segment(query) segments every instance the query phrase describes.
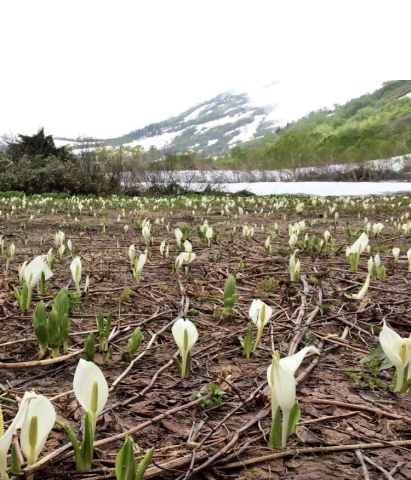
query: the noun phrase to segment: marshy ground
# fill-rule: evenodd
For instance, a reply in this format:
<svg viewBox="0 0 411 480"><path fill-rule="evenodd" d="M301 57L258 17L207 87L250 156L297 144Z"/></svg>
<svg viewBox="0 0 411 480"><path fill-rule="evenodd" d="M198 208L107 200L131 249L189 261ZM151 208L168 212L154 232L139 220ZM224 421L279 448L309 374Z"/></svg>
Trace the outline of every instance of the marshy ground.
<svg viewBox="0 0 411 480"><path fill-rule="evenodd" d="M76 472L71 448L57 454L68 439L64 431L55 424L41 456L55 453L54 459L38 467L35 478L101 479L116 478L112 469L127 432L134 441L137 460L154 444L156 450L146 478L183 479L352 479L411 478L411 412L410 395L389 392L394 369L382 370L376 360L361 365L359 361L377 346L383 319L404 338L411 333L411 275L405 253L411 246L411 236L404 233L411 197L404 196L345 199L283 196L279 197L190 197L81 199L33 197L0 198L0 232L6 239L0 267L0 396L17 401L29 389L52 398L58 419L79 432L85 415L72 392L73 376L88 334L94 330L98 344L97 312L113 310L111 343L114 350L112 365L105 364L100 353L94 357L112 389L96 430L95 458L91 472ZM47 303L63 287L76 294L70 271L71 256L67 247L61 261L55 261L47 295L34 294L30 312L21 315L12 287L22 288L18 278L18 265L54 248L55 232L62 230L82 260L84 278L90 276L89 297L83 296L72 305L69 357L53 364L38 358L38 346L32 327L32 309L42 299ZM274 348L282 356L312 344L321 351L321 356L307 356L296 375L301 418L285 449L272 450L266 446L272 419L266 373ZM352 271L344 250L358 238L368 222L385 224L377 239L370 232L370 242L387 271L386 281L372 280L366 298L361 301L346 297L358 292L366 279L368 254L364 251L357 272ZM181 317L195 321L200 336L191 354L191 377L182 381L172 359L178 350L171 333L172 322ZM260 298L275 311L255 355L246 360L242 350L251 301ZM172 273L177 246L173 230L179 227L197 255L186 275L184 266L176 274ZM236 291L240 296L233 318L222 316L224 283L231 273L236 272ZM138 252L148 250L150 256L142 272L140 284L133 285L128 249L132 243ZM130 370L120 378L131 363L125 352L128 338L138 325L145 336ZM326 252L301 250L305 235L322 239L326 229L332 234ZM209 393L208 383L218 384L225 393L221 401L205 406L193 396ZM301 265L300 280L291 283L289 273L289 256L297 248ZM209 247L198 235L197 229L206 219L216 234ZM306 220L294 248L289 247L289 225ZM153 244L147 246L141 233L142 220L150 219ZM16 405L0 399L6 423L14 417ZM163 241L170 245L170 258L163 258L158 248ZM7 261L6 251L12 241L16 247L14 259ZM242 236L243 225L254 228L254 236ZM393 246L401 248L400 261L394 264ZM271 254L263 246L272 231Z"/></svg>

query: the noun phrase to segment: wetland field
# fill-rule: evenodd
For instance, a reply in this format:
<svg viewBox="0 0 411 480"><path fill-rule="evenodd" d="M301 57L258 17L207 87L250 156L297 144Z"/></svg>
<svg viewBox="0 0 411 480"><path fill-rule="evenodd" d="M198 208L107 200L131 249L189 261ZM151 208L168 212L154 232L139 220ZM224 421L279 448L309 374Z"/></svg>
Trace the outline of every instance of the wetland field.
<svg viewBox="0 0 411 480"><path fill-rule="evenodd" d="M0 401L5 433L16 416L26 391L48 400L57 415L36 458L24 454L24 426L13 435L14 452L22 471L10 473L10 450L2 447L0 430L0 458L7 456L9 478L24 478L23 471L37 479L116 479L116 457L128 436L137 465L151 447L156 448L143 478L182 479L352 479L411 478L411 407L408 387L411 351L411 195L386 195L363 197L322 197L286 194L265 196L198 195L158 197L79 197L56 194L27 196L0 193ZM97 409L92 469L78 469L66 426L82 441L86 408L72 383L81 358L102 371L108 386L98 389L99 399L107 388L107 401ZM284 447L270 445L273 416L285 413L283 394L288 388L301 409ZM282 371L281 361L303 351L295 372L295 394L279 374L267 377L267 369ZM57 343L51 327L59 292L65 292L69 312ZM379 337L383 327L393 334L390 348ZM40 308L46 310L45 331L39 328ZM180 318L187 327L180 338L176 325ZM37 272L31 262L36 259L42 274L34 281ZM85 375L82 388L93 384Z"/></svg>

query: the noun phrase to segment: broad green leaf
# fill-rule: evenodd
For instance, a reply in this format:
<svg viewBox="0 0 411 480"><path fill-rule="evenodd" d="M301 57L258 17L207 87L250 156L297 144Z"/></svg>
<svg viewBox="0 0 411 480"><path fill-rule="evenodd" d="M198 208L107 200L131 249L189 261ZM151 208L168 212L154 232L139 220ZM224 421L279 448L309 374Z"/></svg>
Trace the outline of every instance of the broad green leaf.
<svg viewBox="0 0 411 480"><path fill-rule="evenodd" d="M136 463L134 455L132 442L128 436L126 436L125 443L117 455L115 463L115 471L117 480L134 480L136 475Z"/></svg>
<svg viewBox="0 0 411 480"><path fill-rule="evenodd" d="M224 300L225 300L231 297L235 294L235 279L233 275L230 275L227 279L225 284L224 295Z"/></svg>
<svg viewBox="0 0 411 480"><path fill-rule="evenodd" d="M281 420L280 407L277 407L272 423L270 433L268 444L269 448L279 447L283 446L282 445L282 425Z"/></svg>
<svg viewBox="0 0 411 480"><path fill-rule="evenodd" d="M145 472L151 460L154 453L155 447L152 447L146 454L144 458L140 461L134 480L142 480Z"/></svg>
<svg viewBox="0 0 411 480"><path fill-rule="evenodd" d="M297 401L296 401L293 407L290 412L288 427L287 434L287 438L288 438L294 429L300 419L301 411Z"/></svg>
<svg viewBox="0 0 411 480"><path fill-rule="evenodd" d="M131 337L129 338L126 349L126 353L131 357L133 357L135 353L138 349L143 339L143 335L142 335L140 327L137 327L134 331Z"/></svg>

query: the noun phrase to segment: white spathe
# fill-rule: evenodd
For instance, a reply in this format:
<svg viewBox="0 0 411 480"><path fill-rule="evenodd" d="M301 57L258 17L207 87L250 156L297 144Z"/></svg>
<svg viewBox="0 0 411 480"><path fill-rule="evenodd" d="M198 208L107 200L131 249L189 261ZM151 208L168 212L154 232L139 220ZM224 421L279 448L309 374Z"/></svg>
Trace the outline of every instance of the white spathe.
<svg viewBox="0 0 411 480"><path fill-rule="evenodd" d="M259 300L253 300L249 311L249 315L255 325L260 328L261 326L264 327L268 322L272 314L273 310L267 305L263 301Z"/></svg>
<svg viewBox="0 0 411 480"><path fill-rule="evenodd" d="M13 435L16 429L21 428L22 423L25 417L28 405L28 400L36 396L31 392L25 392L18 411L14 419L11 424L8 428L0 438L0 476L1 480L6 480L9 478L6 471L7 467L7 454L10 447L12 441Z"/></svg>
<svg viewBox="0 0 411 480"><path fill-rule="evenodd" d="M357 254L359 256L363 253L366 248L368 244L369 240L368 236L364 233L362 233L355 243L350 247L349 248L349 253Z"/></svg>
<svg viewBox="0 0 411 480"><path fill-rule="evenodd" d="M379 342L384 352L395 367L397 372L397 381L395 391L400 391L403 384L404 371L406 366L410 363L411 357L411 338L403 338L390 328L386 324L385 320L384 320L382 329L379 336ZM409 365L408 378L411 378L411 369Z"/></svg>
<svg viewBox="0 0 411 480"><path fill-rule="evenodd" d="M54 407L50 401L44 395L36 395L35 398L30 399L24 420L21 426L21 435L20 442L22 450L28 461L29 466L35 463L42 450L43 449L49 434L54 425L56 419L56 415ZM31 448L29 439L31 419L34 415L37 416L37 442L34 448Z"/></svg>
<svg viewBox="0 0 411 480"><path fill-rule="evenodd" d="M188 341L186 350L187 353L191 350L198 339L198 333L197 329L193 323L189 320L185 320L181 318L174 323L172 328L172 332L175 342L182 352L184 351L184 335L185 329L187 332Z"/></svg>
<svg viewBox="0 0 411 480"><path fill-rule="evenodd" d="M73 380L73 387L77 400L86 412L91 411L91 402L93 386L94 382L97 381L98 387L98 398L96 416L98 416L105 407L108 397L108 385L103 373L97 365L90 361L90 362L80 358Z"/></svg>
<svg viewBox="0 0 411 480"><path fill-rule="evenodd" d="M82 266L81 262L80 257L76 256L70 265L70 268L72 275L73 280L76 286L77 292L80 297L81 295L80 289L79 285L81 280Z"/></svg>

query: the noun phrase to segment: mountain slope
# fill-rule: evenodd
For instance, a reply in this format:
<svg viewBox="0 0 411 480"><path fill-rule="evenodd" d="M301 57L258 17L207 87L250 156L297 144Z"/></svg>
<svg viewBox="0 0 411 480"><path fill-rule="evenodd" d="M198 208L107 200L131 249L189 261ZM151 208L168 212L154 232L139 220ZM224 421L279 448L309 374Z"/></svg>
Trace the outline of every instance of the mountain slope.
<svg viewBox="0 0 411 480"><path fill-rule="evenodd" d="M344 105L334 105L334 109L322 109L315 111L300 119L268 133L264 137L247 142L233 149L230 155L226 155L223 162L237 165L243 163L257 165L261 168L285 168L309 165L359 162L408 154L411 152L411 81L401 80L385 82L382 87L374 92L351 100Z"/></svg>
<svg viewBox="0 0 411 480"><path fill-rule="evenodd" d="M108 146L115 147L122 145L133 147L139 145L147 151L152 147L161 150L165 149L179 152L189 150L195 150L210 156L218 156L228 152L232 148L246 141L261 137L274 128L274 123L267 118L271 110L266 107L262 107L251 104L246 94L235 95L231 94L221 94L216 97L193 107L177 116L158 123L151 124L120 137L101 140ZM64 139L57 137L57 140L69 141L73 139Z"/></svg>

